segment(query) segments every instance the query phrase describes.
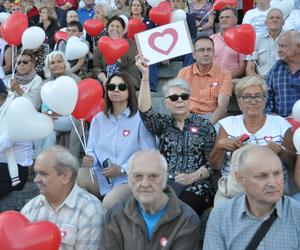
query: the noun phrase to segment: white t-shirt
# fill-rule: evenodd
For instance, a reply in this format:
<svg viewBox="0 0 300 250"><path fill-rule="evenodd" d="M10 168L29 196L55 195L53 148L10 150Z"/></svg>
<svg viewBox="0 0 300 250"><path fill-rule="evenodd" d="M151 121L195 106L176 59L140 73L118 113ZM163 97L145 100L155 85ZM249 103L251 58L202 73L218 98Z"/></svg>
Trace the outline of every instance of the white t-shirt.
<svg viewBox="0 0 300 250"><path fill-rule="evenodd" d="M256 8L254 9L249 10L245 13L242 24L251 24L254 28L256 32L256 36L257 36L266 32L267 32L267 26L265 25L265 21L267 14L270 9L262 11Z"/></svg>

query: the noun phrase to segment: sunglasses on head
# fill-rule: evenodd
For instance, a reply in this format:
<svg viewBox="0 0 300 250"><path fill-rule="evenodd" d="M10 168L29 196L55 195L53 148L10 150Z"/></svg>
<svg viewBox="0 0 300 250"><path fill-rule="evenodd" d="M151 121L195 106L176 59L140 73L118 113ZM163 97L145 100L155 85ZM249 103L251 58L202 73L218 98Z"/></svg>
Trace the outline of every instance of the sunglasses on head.
<svg viewBox="0 0 300 250"><path fill-rule="evenodd" d="M111 83L107 85L107 90L111 91L115 91L116 89L117 87L119 91L123 91L127 90L127 84L125 83L115 84Z"/></svg>
<svg viewBox="0 0 300 250"><path fill-rule="evenodd" d="M22 64L26 65L30 62L32 61L30 60L27 61L23 60L19 60L17 63L17 65L21 65Z"/></svg>
<svg viewBox="0 0 300 250"><path fill-rule="evenodd" d="M184 101L189 99L189 94L185 93L179 95L177 94L175 94L165 97L168 98L173 102L174 102L178 101L179 97Z"/></svg>

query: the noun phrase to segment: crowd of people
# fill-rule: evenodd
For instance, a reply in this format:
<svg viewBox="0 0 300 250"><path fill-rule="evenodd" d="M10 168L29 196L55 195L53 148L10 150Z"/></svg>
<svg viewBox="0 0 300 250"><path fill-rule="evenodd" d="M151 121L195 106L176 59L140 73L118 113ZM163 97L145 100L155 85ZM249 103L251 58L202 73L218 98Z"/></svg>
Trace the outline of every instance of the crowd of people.
<svg viewBox="0 0 300 250"><path fill-rule="evenodd" d="M50 220L60 229L62 238L61 249L296 249L300 249L300 155L293 142L293 135L297 127L289 123L294 103L300 99L300 1L295 0L293 9L286 17L286 10L271 5L271 0L257 0L252 9L242 10L247 1L237 1L237 6L226 5L218 11L214 10L214 0L169 0L171 10L185 10L187 25L193 46L193 53L150 65L146 57L138 53L136 42L127 37L127 21L135 17L145 24L147 31L157 26L148 16L153 1L127 0L46 0L38 1L28 0L12 2L1 0L0 12L21 12L27 15L29 26L40 26L46 33L45 41L39 48L32 50L13 47L0 37L0 171L0 200L14 191L22 190L28 180L30 168L35 174L34 180L41 193L25 205L21 211L30 221ZM41 98L41 86L66 75L77 83L89 77L97 80L104 90L104 109L85 124L73 117L58 115ZM46 138L33 141L15 141L10 138L7 126L7 114L11 103L18 97L24 97L31 101L35 109L53 119L54 129ZM255 48L250 56L233 50L224 39L224 32L243 23L252 25L256 34ZM114 63L108 64L97 42L104 36L114 40L125 39L128 43L129 50ZM75 37L90 47L86 56L73 60L66 58L66 41L54 39L58 31L66 32L68 39ZM165 83L161 91L158 86L159 63L167 67L172 60L182 61L182 67L175 78ZM96 18L106 27L98 34L92 37L84 28L85 21ZM168 113L157 112L152 103L152 93L160 91ZM228 114L228 106L235 97L240 114ZM83 150L81 140L88 133L87 146Z"/></svg>

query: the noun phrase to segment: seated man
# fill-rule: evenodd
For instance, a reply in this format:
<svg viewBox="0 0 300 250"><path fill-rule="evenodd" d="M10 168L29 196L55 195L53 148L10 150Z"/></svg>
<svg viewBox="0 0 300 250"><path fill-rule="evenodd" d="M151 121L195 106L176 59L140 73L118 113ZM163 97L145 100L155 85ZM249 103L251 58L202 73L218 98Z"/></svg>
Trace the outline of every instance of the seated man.
<svg viewBox="0 0 300 250"><path fill-rule="evenodd" d="M60 229L62 237L62 242L61 249L88 249L93 250L99 248L100 238L105 211L100 202L97 198L77 186L76 181L77 173L79 166L77 159L66 149L60 146L53 146L40 154L37 158L34 166L34 170L36 174L34 181L38 185L41 194L36 197L25 205L21 212L31 221L35 221L48 220L56 224Z"/></svg>
<svg viewBox="0 0 300 250"><path fill-rule="evenodd" d="M213 63L214 51L214 43L211 38L203 36L197 38L194 44L194 50L193 57L197 61L193 64L180 70L177 76L179 78L187 81L191 86L190 109L192 112L203 115L208 118L214 124L226 114L232 90L231 76L229 71Z"/></svg>
<svg viewBox="0 0 300 250"><path fill-rule="evenodd" d="M157 151L141 151L134 154L130 160L129 167L128 181L132 191L133 195L128 199L115 205L112 209L108 210L101 240L101 249L145 250L146 249L199 249L199 231L200 227L198 215L187 205L179 200L173 190L166 186L167 180L167 164L165 158Z"/></svg>
<svg viewBox="0 0 300 250"><path fill-rule="evenodd" d="M229 47L227 45L224 40L223 36L225 31L230 28L235 27L238 21L237 16L237 12L235 8L226 7L220 10L219 20L221 32L215 34L211 36L214 42L215 50L214 59L214 63L230 71L233 79L236 78L240 78L244 76L246 63L245 60L245 55L235 51Z"/></svg>
<svg viewBox="0 0 300 250"><path fill-rule="evenodd" d="M204 243L204 249L209 250L216 250L229 249L233 250L248 249L255 249L260 245L259 249L300 249L300 204L291 198L283 195L284 184L283 179L282 168L280 160L268 147L258 146L246 149L241 155L239 162L239 172L236 172L236 178L238 182L245 190L245 194L242 194L214 208L210 215L207 225ZM260 231L265 224L265 233ZM252 243L256 240L256 244Z"/></svg>
<svg viewBox="0 0 300 250"><path fill-rule="evenodd" d="M292 112L292 108L295 102L300 99L300 32L294 31L289 31L282 34L278 41L278 54L280 58L275 64L272 68L267 76L266 80L268 85L268 97L266 105L266 111L270 113L274 113L284 117L290 116Z"/></svg>
<svg viewBox="0 0 300 250"><path fill-rule="evenodd" d="M256 75L258 74L264 77L264 78L278 59L277 48L277 42L282 32L282 28L284 23L284 16L282 11L273 7L268 13L266 17L265 21L267 28L266 32L257 37L255 49L252 55L248 55L246 58L247 62L246 71L246 75Z"/></svg>

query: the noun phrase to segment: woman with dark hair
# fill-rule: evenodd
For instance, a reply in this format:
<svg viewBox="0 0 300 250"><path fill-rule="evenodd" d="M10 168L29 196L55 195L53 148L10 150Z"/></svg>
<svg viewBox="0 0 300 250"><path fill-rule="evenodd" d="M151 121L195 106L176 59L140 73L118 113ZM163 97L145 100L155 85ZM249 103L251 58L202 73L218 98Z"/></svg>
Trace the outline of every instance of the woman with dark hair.
<svg viewBox="0 0 300 250"><path fill-rule="evenodd" d="M83 159L83 163L84 167L79 169L78 178L78 184L94 195L101 199L104 197L103 202L104 207L111 208L114 204L128 195L130 190L127 184L128 160L135 152L145 149L154 148L154 138L144 127L139 116L134 84L132 84L132 78L127 74L122 72L118 72L109 77L106 85L105 102L105 110L94 117L91 124L87 149L87 154ZM95 174L91 171L91 166Z"/></svg>
<svg viewBox="0 0 300 250"><path fill-rule="evenodd" d="M139 71L135 65L135 56L137 53L137 49L135 44L132 40L127 40L129 44L129 48L125 55L118 59L115 63L110 65L106 64L103 56L98 47L95 49L93 65L93 69L95 77L99 80L105 85L109 77L113 74L120 71L126 72L132 76L132 82L135 87L139 88L141 76ZM124 38L126 31L126 25L124 21L121 17L117 16L112 16L109 20L106 27L107 27L108 35L111 39L116 40Z"/></svg>

